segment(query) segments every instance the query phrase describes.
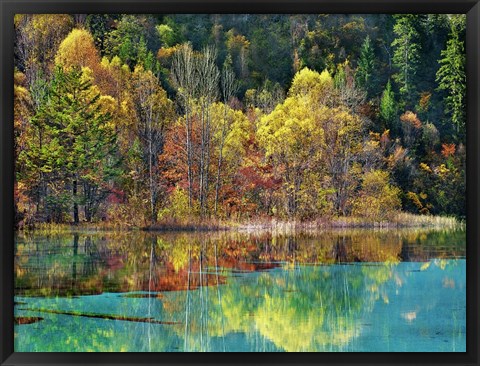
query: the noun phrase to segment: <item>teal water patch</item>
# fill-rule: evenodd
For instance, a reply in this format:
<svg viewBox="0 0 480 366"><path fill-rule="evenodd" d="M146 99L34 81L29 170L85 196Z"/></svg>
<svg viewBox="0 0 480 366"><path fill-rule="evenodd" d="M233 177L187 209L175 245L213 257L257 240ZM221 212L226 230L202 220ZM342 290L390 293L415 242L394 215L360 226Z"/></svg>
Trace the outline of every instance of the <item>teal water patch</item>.
<svg viewBox="0 0 480 366"><path fill-rule="evenodd" d="M187 289L166 291L132 291L125 293L106 292L99 295L64 297L40 297L16 296L15 317L42 317L43 321L15 326L15 352L117 352L121 351L144 352L221 351L265 351L420 352L466 352L466 259L432 259L426 262L366 263L294 265L283 262L277 267L259 272L238 272L216 287L209 283ZM209 268L212 278L200 276L199 281L215 281L216 270Z"/></svg>

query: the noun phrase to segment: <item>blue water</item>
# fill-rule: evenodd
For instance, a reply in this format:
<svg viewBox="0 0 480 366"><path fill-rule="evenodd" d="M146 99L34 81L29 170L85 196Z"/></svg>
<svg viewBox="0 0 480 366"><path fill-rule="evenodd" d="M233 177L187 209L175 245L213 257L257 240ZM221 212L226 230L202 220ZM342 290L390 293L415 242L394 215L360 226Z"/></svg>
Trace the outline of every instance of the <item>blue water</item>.
<svg viewBox="0 0 480 366"><path fill-rule="evenodd" d="M15 327L15 352L64 352L77 351L116 352L121 351L144 352L219 351L267 351L422 352L466 352L466 259L433 259L422 262L321 264L290 264L283 262L278 267L261 271L224 271L225 282L217 286L215 281L216 267L207 269L213 276L209 285L188 290L156 291L104 292L98 295L66 297L59 296L49 297L16 296L16 315L22 317L42 317L40 322ZM93 316L108 315L157 320L168 324L157 324L134 321L114 320L52 313L52 311ZM148 294L150 297L130 297L134 294Z"/></svg>

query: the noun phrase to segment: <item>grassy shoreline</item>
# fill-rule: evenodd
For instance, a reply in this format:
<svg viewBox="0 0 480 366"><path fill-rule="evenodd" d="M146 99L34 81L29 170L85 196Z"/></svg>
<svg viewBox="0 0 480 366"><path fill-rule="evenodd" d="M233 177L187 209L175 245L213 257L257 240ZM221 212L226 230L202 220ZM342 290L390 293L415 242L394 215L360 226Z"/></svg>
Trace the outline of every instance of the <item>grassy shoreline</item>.
<svg viewBox="0 0 480 366"><path fill-rule="evenodd" d="M354 228L377 229L416 228L422 227L429 228L455 229L465 227L465 222L452 217L418 215L406 213L399 213L391 221L375 222L356 217L341 217L306 221L267 219L262 219L243 221L201 220L162 222L154 225L139 227L114 223L100 222L96 223L64 224L38 223L32 227L23 227L18 231L31 231L62 232L75 230L96 231L122 231L177 232L238 231L246 232L261 231L275 231L279 232L310 231L330 229L345 229Z"/></svg>

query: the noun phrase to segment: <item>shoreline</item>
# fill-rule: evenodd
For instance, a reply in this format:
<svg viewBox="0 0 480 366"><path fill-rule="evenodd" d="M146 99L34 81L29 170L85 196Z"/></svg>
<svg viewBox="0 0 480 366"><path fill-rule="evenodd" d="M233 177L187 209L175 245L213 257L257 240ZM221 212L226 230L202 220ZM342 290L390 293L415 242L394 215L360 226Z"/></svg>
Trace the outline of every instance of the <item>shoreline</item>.
<svg viewBox="0 0 480 366"><path fill-rule="evenodd" d="M253 220L241 222L231 221L214 221L206 219L204 223L196 221L161 223L141 227L100 222L99 223L61 224L41 223L28 227L16 228L15 232L44 231L58 232L75 230L98 231L122 231L167 232L219 232L223 231L252 232L265 231L288 232L309 232L322 230L353 229L387 229L420 228L454 229L465 228L466 223L453 217L416 215L404 213L400 213L392 221L374 222L355 217L346 217L322 219L311 221L286 221L273 219L269 220Z"/></svg>

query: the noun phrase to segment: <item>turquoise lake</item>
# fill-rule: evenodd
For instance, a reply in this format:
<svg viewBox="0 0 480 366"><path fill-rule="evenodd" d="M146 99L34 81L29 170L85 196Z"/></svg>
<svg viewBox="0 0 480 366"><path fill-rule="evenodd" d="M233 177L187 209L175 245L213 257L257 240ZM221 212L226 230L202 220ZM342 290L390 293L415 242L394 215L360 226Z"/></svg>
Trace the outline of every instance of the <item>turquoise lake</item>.
<svg viewBox="0 0 480 366"><path fill-rule="evenodd" d="M399 230L341 230L295 235L263 233L179 233L159 234L136 232L89 232L19 235L16 240L15 352L231 352L365 352L466 352L466 279L465 230L444 231L403 229Z"/></svg>

